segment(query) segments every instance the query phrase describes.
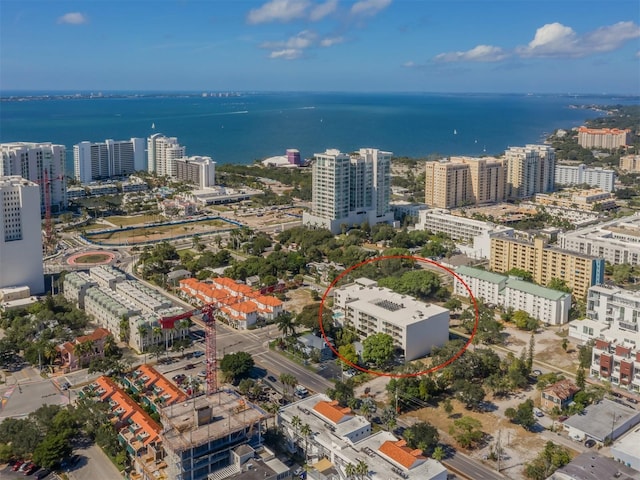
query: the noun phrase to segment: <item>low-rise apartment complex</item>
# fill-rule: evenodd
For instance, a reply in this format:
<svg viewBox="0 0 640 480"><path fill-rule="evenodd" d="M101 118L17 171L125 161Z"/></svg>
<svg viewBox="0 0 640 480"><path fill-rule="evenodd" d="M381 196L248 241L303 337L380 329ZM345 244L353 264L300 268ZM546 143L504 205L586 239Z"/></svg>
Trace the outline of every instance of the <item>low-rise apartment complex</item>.
<svg viewBox="0 0 640 480"><path fill-rule="evenodd" d="M611 193L600 189L559 192L546 194L536 194L535 199L535 203L539 205L550 206L580 210L593 211L603 211L618 208L615 199Z"/></svg>
<svg viewBox="0 0 640 480"><path fill-rule="evenodd" d="M139 282L128 280L123 272L110 266L104 265L90 269L89 274L82 272L72 272L66 275L63 286L65 298L84 310L99 324L113 334L115 338L126 341L131 347L140 352L146 351L151 345L162 344L167 345L177 339L181 339L188 335L188 322L180 322L175 329L158 331L161 318L174 316L183 313L183 309L173 306L173 302L156 291Z"/></svg>
<svg viewBox="0 0 640 480"><path fill-rule="evenodd" d="M453 239L462 252L473 258L486 259L490 258L491 244L491 237L498 235L513 236L513 228L451 214L448 210L438 209L419 211L419 222L414 228L435 233L444 233Z"/></svg>
<svg viewBox="0 0 640 480"><path fill-rule="evenodd" d="M407 362L428 355L434 347L440 347L448 341L449 311L439 306L424 303L406 295L396 293L387 288L377 286L377 282L364 278L359 278L353 283L336 289L334 305L339 310L336 320L342 326L347 325L352 326L361 338L377 333L385 333L393 338L395 346L403 351Z"/></svg>
<svg viewBox="0 0 640 480"><path fill-rule="evenodd" d="M492 237L491 244L490 269L495 272L504 273L516 268L531 273L534 282L540 285L548 285L551 280L555 278L564 281L576 297L580 298L586 295L589 287L603 283L604 279L604 259L549 246L544 238L535 238L533 242L504 237Z"/></svg>
<svg viewBox="0 0 640 480"><path fill-rule="evenodd" d="M372 434L371 424L364 417L356 415L348 408L342 407L325 395L317 394L281 408L278 414L278 421L282 429L291 452L299 452L306 457L307 462L311 467L308 478L321 480L330 478L341 479L347 478L348 465L355 466L363 461L369 468L365 478L372 480L405 479L436 480L447 480L447 470L441 463L423 454L422 450L409 448L404 440L398 440L391 432L382 431ZM312 433L308 438L299 434L300 425L308 425Z"/></svg>
<svg viewBox="0 0 640 480"><path fill-rule="evenodd" d="M505 309L522 310L527 312L534 318L548 325L560 325L568 322L571 303L571 294L539 286L519 279L465 266L461 266L456 269L456 273L465 284L469 287L476 298L481 298L487 303L503 307ZM454 294L467 297L469 293L463 284L458 278L454 278Z"/></svg>
<svg viewBox="0 0 640 480"><path fill-rule="evenodd" d="M621 264L640 265L640 212L630 216L624 217L572 231L565 232L558 236L558 243L560 248L577 253L601 257L611 264Z"/></svg>

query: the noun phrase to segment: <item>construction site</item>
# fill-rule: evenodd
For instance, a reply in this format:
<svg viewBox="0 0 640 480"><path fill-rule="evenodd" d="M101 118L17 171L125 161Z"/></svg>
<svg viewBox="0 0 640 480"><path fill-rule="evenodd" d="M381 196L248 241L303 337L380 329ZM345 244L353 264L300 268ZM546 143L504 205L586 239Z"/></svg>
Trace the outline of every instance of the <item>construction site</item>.
<svg viewBox="0 0 640 480"><path fill-rule="evenodd" d="M219 390L209 395L203 395L179 404L175 404L160 410L163 429L161 434L169 478L176 480L202 480L210 478L227 478L238 472L238 467L232 460L232 452L237 446L248 444L255 449L262 444L262 435L266 427L266 421L270 415L231 390Z"/></svg>

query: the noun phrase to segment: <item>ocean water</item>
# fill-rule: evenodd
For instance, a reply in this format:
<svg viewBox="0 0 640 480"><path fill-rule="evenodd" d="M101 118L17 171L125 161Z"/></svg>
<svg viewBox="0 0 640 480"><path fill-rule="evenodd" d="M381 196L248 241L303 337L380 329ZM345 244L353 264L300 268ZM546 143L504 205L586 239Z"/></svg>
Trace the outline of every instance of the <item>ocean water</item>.
<svg viewBox="0 0 640 480"><path fill-rule="evenodd" d="M121 140L159 133L177 137L189 155L208 155L220 163L248 164L267 157L284 154L287 148L299 148L303 159L332 147L347 152L363 147L377 148L393 152L397 156L424 157L431 155L463 155L502 154L507 147L539 142L556 129L576 127L603 113L575 106L637 103L638 99L600 96L413 94L295 93L247 93L229 97L204 97L200 94L131 96L126 98L66 98L25 101L4 101L0 103L0 142L24 141L49 142L66 145L68 150L68 171L72 171L72 146L81 141ZM1 92L4 97L20 92Z"/></svg>

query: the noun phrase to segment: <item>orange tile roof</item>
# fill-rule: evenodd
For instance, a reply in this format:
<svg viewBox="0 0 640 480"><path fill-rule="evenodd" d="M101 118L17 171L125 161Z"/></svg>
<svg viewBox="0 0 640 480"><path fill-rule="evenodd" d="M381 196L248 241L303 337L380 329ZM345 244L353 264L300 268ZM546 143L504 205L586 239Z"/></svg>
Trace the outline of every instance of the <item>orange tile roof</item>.
<svg viewBox="0 0 640 480"><path fill-rule="evenodd" d="M582 126L578 128L579 133L600 134L615 134L628 133L632 130L628 129L607 128L595 129Z"/></svg>
<svg viewBox="0 0 640 480"><path fill-rule="evenodd" d="M99 376L95 381L99 386L106 391L100 395L100 401L104 401L111 397L115 392L118 388L116 384L108 377L104 376Z"/></svg>
<svg viewBox="0 0 640 480"><path fill-rule="evenodd" d="M400 440L395 442L391 441L386 441L379 447L379 451L396 463L407 469L410 469L422 463L428 458L422 455L423 451L418 449L413 450L406 445L406 441Z"/></svg>
<svg viewBox="0 0 640 480"><path fill-rule="evenodd" d="M55 347L57 351L61 352L65 352L69 354L72 354L74 350L74 345L70 342L65 342L65 343L58 345Z"/></svg>
<svg viewBox="0 0 640 480"><path fill-rule="evenodd" d="M238 312L247 314L257 312L258 308L254 302L250 301L245 301L230 305L229 308L230 308Z"/></svg>
<svg viewBox="0 0 640 480"><path fill-rule="evenodd" d="M317 412L335 424L338 424L351 414L351 408L346 408L340 407L338 402L334 400L330 402L324 401L320 401L312 408Z"/></svg>
<svg viewBox="0 0 640 480"><path fill-rule="evenodd" d="M279 299L275 297L263 295L260 296L256 298L257 303L258 302L271 307L275 307L282 306L283 302Z"/></svg>
<svg viewBox="0 0 640 480"><path fill-rule="evenodd" d="M107 329L100 327L94 330L91 334L77 337L76 340L77 343L84 343L88 341L96 341L105 338L111 334Z"/></svg>
<svg viewBox="0 0 640 480"><path fill-rule="evenodd" d="M151 378L147 385L156 386L162 388L162 393L171 395L171 397L165 401L164 405L170 405L187 399L186 395L179 389L170 382L164 376L151 366L147 364L143 364L138 369Z"/></svg>

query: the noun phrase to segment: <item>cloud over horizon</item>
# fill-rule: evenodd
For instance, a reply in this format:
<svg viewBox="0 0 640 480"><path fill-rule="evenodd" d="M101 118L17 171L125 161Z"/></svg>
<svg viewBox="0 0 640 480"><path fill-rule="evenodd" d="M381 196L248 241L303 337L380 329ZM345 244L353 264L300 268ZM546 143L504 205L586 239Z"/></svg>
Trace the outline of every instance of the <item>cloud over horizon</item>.
<svg viewBox="0 0 640 480"><path fill-rule="evenodd" d="M59 24L80 25L88 22L88 18L85 14L78 12L70 12L58 17L57 22Z"/></svg>

